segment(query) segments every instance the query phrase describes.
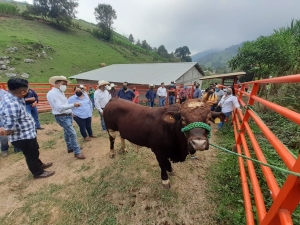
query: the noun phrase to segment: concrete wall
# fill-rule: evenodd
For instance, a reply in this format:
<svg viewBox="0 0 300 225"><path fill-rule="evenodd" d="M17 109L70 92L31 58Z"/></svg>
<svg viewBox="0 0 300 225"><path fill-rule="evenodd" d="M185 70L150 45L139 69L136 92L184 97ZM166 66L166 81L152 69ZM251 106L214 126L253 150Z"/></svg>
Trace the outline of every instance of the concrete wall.
<svg viewBox="0 0 300 225"><path fill-rule="evenodd" d="M193 84L195 80L196 81L200 84L200 88L202 84L202 83L203 82L198 79L202 77L202 76L200 72L194 67L192 68L185 73L178 79L177 78L176 83L181 84Z"/></svg>

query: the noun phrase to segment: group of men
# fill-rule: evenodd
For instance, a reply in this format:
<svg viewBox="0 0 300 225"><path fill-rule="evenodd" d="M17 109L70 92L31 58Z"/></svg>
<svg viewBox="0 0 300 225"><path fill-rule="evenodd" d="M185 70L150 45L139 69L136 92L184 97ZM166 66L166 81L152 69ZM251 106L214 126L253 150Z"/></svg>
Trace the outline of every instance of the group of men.
<svg viewBox="0 0 300 225"><path fill-rule="evenodd" d="M25 157L27 165L34 178L45 178L53 175L55 171L45 171L45 169L52 166L52 162L48 163L43 163L39 157L39 145L37 141L37 131L42 129L38 120L37 108L38 98L37 94L33 90L29 88L27 80L20 78L12 78L7 82L8 92L0 90L0 136L1 140L7 138L10 142L18 151L22 151ZM56 121L63 129L64 133L64 138L67 148L67 153L73 153L75 158L82 160L86 158L82 153L82 149L77 141L77 135L73 126L73 109L83 107L79 99L85 87L81 86L73 88L78 98L78 101L68 101L65 92L70 83L65 76L54 76L49 79L49 83L52 85L52 89L47 93L47 99L50 105ZM103 131L106 131L103 115L104 108L111 98L119 98L138 103L139 94L135 87L132 90L128 88L128 82L124 82L122 88L117 91L114 84L102 80L98 82L97 90L93 90L91 86L85 95L90 97L93 107L99 111ZM175 104L176 94L176 90L175 81L171 83L167 90L163 82L156 92L153 85L149 85L149 89L146 94L149 106L153 107L156 94L158 94L160 106L164 106L166 102L166 98L169 97L169 104ZM185 101L190 93L186 86L183 86L179 92L180 103ZM199 89L199 84L194 87ZM73 99L77 100L76 96Z"/></svg>

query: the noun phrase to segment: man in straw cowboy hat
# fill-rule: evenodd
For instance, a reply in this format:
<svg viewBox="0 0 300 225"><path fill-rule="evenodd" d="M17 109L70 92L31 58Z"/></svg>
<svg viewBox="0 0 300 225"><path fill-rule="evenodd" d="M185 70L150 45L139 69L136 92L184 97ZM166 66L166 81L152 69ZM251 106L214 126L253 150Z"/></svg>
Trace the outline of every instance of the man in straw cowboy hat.
<svg viewBox="0 0 300 225"><path fill-rule="evenodd" d="M110 88L110 93L112 98L117 98L118 96L118 90L117 92L116 87L118 86L113 83L111 83L110 86L111 90Z"/></svg>
<svg viewBox="0 0 300 225"><path fill-rule="evenodd" d="M98 89L96 90L94 94L95 106L98 110L100 115L100 121L102 128L103 132L106 132L106 127L104 121L103 115L103 111L106 105L111 98L111 97L110 93L105 89L106 85L109 85L109 82L102 80L101 79L98 83Z"/></svg>
<svg viewBox="0 0 300 225"><path fill-rule="evenodd" d="M64 92L66 91L67 87L70 83L65 76L54 76L49 78L49 83L53 86L51 90L47 93L47 99L52 109L52 115L53 113L57 122L64 130L64 136L67 147L68 153L74 152L75 158L80 159L85 159L85 156L81 153L81 149L77 141L77 135L72 123L73 121L72 112L72 108L81 106L81 104L77 102L75 103L69 104Z"/></svg>
<svg viewBox="0 0 300 225"><path fill-rule="evenodd" d="M147 98L148 102L148 106L152 107L154 106L154 102L156 97L156 92L154 90L154 85L152 84L149 85L149 90L147 91L145 97Z"/></svg>

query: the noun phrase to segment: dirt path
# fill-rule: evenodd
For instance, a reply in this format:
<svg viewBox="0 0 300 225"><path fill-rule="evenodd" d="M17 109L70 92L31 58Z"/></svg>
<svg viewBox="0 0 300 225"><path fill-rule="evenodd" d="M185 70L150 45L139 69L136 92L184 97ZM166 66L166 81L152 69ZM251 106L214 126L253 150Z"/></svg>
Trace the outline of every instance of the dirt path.
<svg viewBox="0 0 300 225"><path fill-rule="evenodd" d="M79 186L82 182L82 178L86 178L94 174L98 175L102 171L111 169L112 166L121 165L125 159L129 164L127 172L125 166L119 174L124 175L126 180L127 174L135 174L136 166L130 165L131 157L139 157L139 162L144 166L141 170L139 179L147 186L138 187L140 195L135 196L135 203L131 205L129 212L123 213L125 209L121 207L120 198L125 204L131 200L122 192L117 192L105 200L120 207L119 213L116 217L116 223L108 223L111 224L200 224L204 225L215 224L213 218L214 210L216 206L211 200L208 190L207 174L210 166L215 161L216 151L211 147L209 151L197 152L197 159L192 159L188 158L185 163L172 164L177 175L171 178L171 192L176 200L173 208L169 208L173 206L172 200L166 209L161 199L169 193L161 188L158 164L153 153L148 149L142 148L139 153L132 153L127 156L117 158L113 160L109 159L108 155L109 151L109 142L106 134L101 134L99 125L95 123L93 129L99 138L93 140L85 143L79 138L81 144L83 148L83 152L87 158L86 160L75 160L73 154L68 154L63 139L62 129L56 124L44 125L45 130L39 132L38 137L42 161L55 163L51 169L56 171L55 175L47 179L33 180L27 168L22 154L10 154L8 158L0 158L0 169L1 173L0 180L0 217L8 224L16 224L16 220L12 218L15 213L21 217L26 215L21 209L31 196L42 191L48 185L53 185L62 186L77 183ZM62 215L54 215L60 206L53 203L47 211L54 211L51 215L51 223L48 220L47 224L53 224L61 223ZM159 198L153 197L155 190L161 194ZM172 223L172 213L176 214ZM85 195L81 195L77 198L85 198ZM156 210L147 210L148 206ZM83 199L72 199L76 201L80 201ZM214 134L211 140L214 143ZM59 195L64 196L63 191ZM65 193L67 199L69 193ZM87 192L86 199L90 195ZM84 224L94 224L92 223L83 223Z"/></svg>

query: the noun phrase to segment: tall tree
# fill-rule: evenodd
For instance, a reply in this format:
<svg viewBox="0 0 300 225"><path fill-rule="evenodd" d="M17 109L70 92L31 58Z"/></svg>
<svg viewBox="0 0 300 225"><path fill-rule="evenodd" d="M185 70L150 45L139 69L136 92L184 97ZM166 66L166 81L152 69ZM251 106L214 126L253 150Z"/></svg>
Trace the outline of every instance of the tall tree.
<svg viewBox="0 0 300 225"><path fill-rule="evenodd" d="M157 52L159 55L165 58L168 58L168 52L165 47L166 46L162 45L158 47Z"/></svg>
<svg viewBox="0 0 300 225"><path fill-rule="evenodd" d="M151 51L152 49L150 45L148 44L146 40L143 40L141 46L143 49Z"/></svg>
<svg viewBox="0 0 300 225"><path fill-rule="evenodd" d="M114 22L115 19L117 19L116 11L113 9L111 5L105 4L98 4L98 5L95 9L94 15L95 15L97 21L99 22L98 25L100 28L102 33L103 33L107 40L111 40L113 32L111 31L113 30L112 26Z"/></svg>
<svg viewBox="0 0 300 225"><path fill-rule="evenodd" d="M72 24L72 19L75 18L77 13L76 8L78 7L78 3L77 0L34 0L32 6L28 5L27 9L29 13L34 15L41 16L44 18L49 18L53 20L58 24L64 23L68 25Z"/></svg>
<svg viewBox="0 0 300 225"><path fill-rule="evenodd" d="M174 55L176 56L174 57L178 57L182 60L180 61L191 61L191 57L188 56L191 54L189 48L186 46L182 46L184 47L180 47L176 49Z"/></svg>
<svg viewBox="0 0 300 225"><path fill-rule="evenodd" d="M138 40L136 44L136 46L137 46L141 47L141 43L139 39Z"/></svg>
<svg viewBox="0 0 300 225"><path fill-rule="evenodd" d="M134 38L132 34L130 34L128 39L130 39L128 40L132 43L134 43Z"/></svg>

